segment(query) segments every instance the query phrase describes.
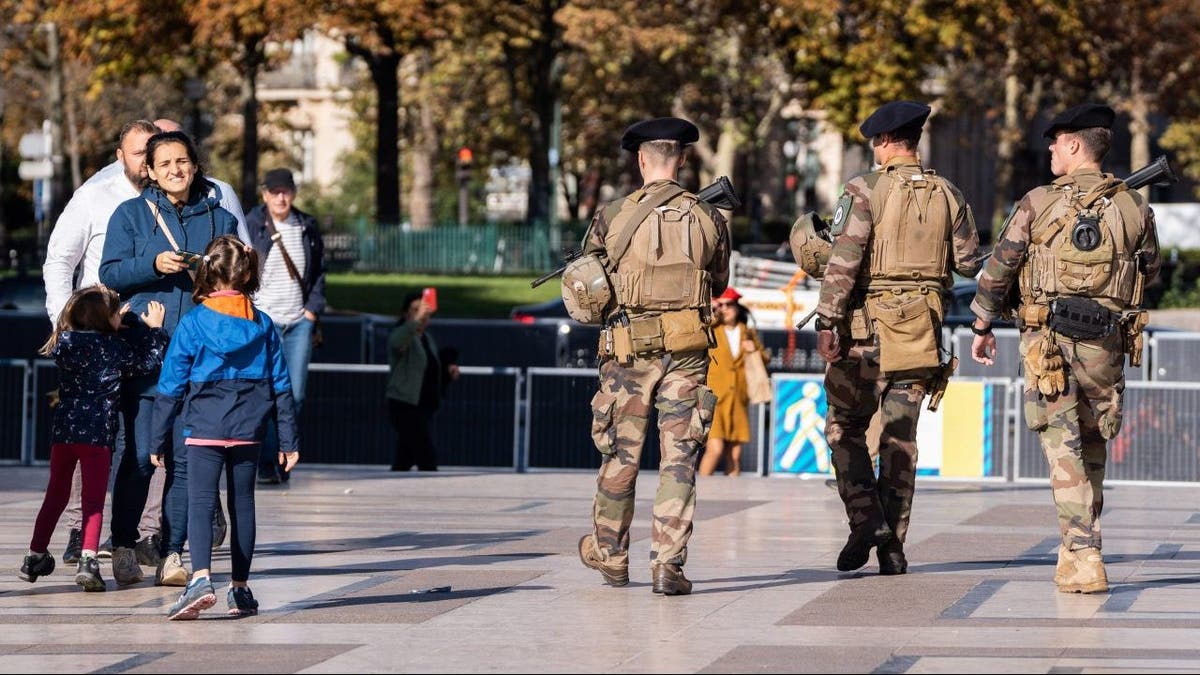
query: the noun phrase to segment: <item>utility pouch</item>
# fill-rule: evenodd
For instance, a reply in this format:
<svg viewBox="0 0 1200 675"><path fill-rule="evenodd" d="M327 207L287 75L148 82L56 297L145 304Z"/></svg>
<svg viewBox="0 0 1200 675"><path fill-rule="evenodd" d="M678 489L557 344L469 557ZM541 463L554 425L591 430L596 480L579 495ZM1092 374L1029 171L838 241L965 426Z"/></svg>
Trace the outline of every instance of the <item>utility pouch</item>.
<svg viewBox="0 0 1200 675"><path fill-rule="evenodd" d="M881 295L867 298L867 307L874 321L874 328L878 335L880 348L880 370L886 373L939 366L937 331L930 307L923 293L917 292L890 293L886 292Z"/></svg>
<svg viewBox="0 0 1200 675"><path fill-rule="evenodd" d="M634 354L630 327L622 324L611 326L610 330L612 337L612 356L620 363L626 365L632 362Z"/></svg>
<svg viewBox="0 0 1200 675"><path fill-rule="evenodd" d="M699 311L693 309L664 312L660 317L663 333L663 339L665 350L673 353L702 350L706 350L710 347L709 339L710 329L702 322Z"/></svg>
<svg viewBox="0 0 1200 675"><path fill-rule="evenodd" d="M875 335L872 326L871 317L865 306L856 308L851 308L849 311L848 321L850 333L851 340L869 340Z"/></svg>
<svg viewBox="0 0 1200 675"><path fill-rule="evenodd" d="M1052 331L1073 339L1098 339L1110 335L1119 317L1091 298L1079 296L1064 296L1056 298L1051 302L1047 325Z"/></svg>
<svg viewBox="0 0 1200 675"><path fill-rule="evenodd" d="M614 349L613 328L606 328L600 331L597 352L598 357L601 361L614 356Z"/></svg>
<svg viewBox="0 0 1200 675"><path fill-rule="evenodd" d="M1124 345L1125 351L1128 356L1128 362L1131 367L1140 367L1142 362L1144 335L1144 329L1148 323L1148 312L1141 310L1126 315L1121 322L1124 336Z"/></svg>
<svg viewBox="0 0 1200 675"><path fill-rule="evenodd" d="M630 319L629 329L633 354L639 356L662 353L666 350L662 321L658 315L642 315Z"/></svg>

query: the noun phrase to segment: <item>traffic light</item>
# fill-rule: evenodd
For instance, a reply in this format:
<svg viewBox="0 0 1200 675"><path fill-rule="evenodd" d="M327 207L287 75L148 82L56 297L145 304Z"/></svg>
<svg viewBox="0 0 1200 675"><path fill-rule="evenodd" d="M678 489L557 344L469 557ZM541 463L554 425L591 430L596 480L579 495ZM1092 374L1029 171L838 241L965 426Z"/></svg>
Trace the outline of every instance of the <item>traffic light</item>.
<svg viewBox="0 0 1200 675"><path fill-rule="evenodd" d="M461 183L469 182L471 175L471 170L473 162L473 153L470 148L465 146L458 149L456 160L456 178Z"/></svg>

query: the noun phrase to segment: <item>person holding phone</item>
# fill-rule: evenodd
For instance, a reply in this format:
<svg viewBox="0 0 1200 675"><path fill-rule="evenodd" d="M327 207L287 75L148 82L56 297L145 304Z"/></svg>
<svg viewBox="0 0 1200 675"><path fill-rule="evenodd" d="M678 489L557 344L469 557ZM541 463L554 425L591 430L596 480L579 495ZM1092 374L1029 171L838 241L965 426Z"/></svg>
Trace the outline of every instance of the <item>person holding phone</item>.
<svg viewBox="0 0 1200 675"><path fill-rule="evenodd" d="M456 349L444 349L439 351L433 338L427 330L428 323L437 306L436 289L427 288L420 292L409 293L403 300L404 313L389 337L388 348L390 372L386 392L390 420L397 436L391 471L408 471L415 465L420 471L437 471L436 453L431 434L432 417L439 407L448 383L459 378Z"/></svg>
<svg viewBox="0 0 1200 675"><path fill-rule="evenodd" d="M193 276L182 252L202 250L221 234L236 235L238 226L235 216L220 205L221 190L205 178L194 141L181 131L153 134L146 143L147 178L140 195L118 205L109 222L99 269L99 282L118 292L131 307L131 315L141 315L152 300L166 307L162 328L171 336L182 317L193 309ZM113 576L119 585L135 584L144 578L134 548L154 469L150 459L150 428L158 371L128 381L122 389L121 409L125 425L125 450L119 462L114 481L112 510ZM185 585L188 575L181 560L187 532L187 483L186 448L178 434L172 448L168 448L160 557L155 582L162 585Z"/></svg>

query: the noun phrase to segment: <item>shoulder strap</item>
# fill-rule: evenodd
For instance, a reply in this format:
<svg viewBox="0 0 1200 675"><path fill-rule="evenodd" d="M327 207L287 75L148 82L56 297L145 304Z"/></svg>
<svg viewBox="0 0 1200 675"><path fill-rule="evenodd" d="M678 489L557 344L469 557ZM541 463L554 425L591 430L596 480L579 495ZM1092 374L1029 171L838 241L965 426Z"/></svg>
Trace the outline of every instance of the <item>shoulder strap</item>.
<svg viewBox="0 0 1200 675"><path fill-rule="evenodd" d="M274 224L273 217L267 212L264 222L266 228L270 234L270 238L281 254L290 277L300 286L306 302L308 293L307 289L300 276L298 270L283 244L282 236L278 231Z"/></svg>
<svg viewBox="0 0 1200 675"><path fill-rule="evenodd" d="M161 212L156 203L148 199L145 200L154 216L158 225L163 232L174 251L180 251L181 249L161 214ZM196 272L190 268L187 270L189 275L194 281L196 277Z"/></svg>
<svg viewBox="0 0 1200 675"><path fill-rule="evenodd" d="M674 185L665 189L659 194L647 197L641 202L631 218L632 226L625 228L609 253L607 266L610 272L614 267L627 250L635 233L653 210L686 191L678 185Z"/></svg>
<svg viewBox="0 0 1200 675"><path fill-rule="evenodd" d="M170 244L175 251L181 250L169 227L167 225L156 203L148 199L145 200L154 216L159 226L163 231Z"/></svg>

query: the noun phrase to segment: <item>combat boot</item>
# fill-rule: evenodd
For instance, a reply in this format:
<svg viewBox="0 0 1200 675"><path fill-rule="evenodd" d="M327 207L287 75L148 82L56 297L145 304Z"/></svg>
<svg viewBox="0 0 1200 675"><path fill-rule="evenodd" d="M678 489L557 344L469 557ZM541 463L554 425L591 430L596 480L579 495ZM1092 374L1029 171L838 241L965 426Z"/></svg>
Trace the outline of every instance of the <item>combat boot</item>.
<svg viewBox="0 0 1200 675"><path fill-rule="evenodd" d="M1074 556L1073 572L1064 579L1058 586L1059 591L1065 593L1099 593L1108 591L1108 586L1106 574L1100 550L1092 547L1088 547L1071 552Z"/></svg>
<svg viewBox="0 0 1200 675"><path fill-rule="evenodd" d="M1074 573L1076 556L1074 552L1070 550L1065 546L1060 546L1058 552L1058 559L1056 567L1054 580L1057 586L1062 587Z"/></svg>
<svg viewBox="0 0 1200 675"><path fill-rule="evenodd" d="M906 574L907 568L907 561L903 549L902 543L893 537L887 542L878 546L876 552L879 564L880 575L899 575Z"/></svg>
<svg viewBox="0 0 1200 675"><path fill-rule="evenodd" d="M892 531L886 522L873 523L867 522L853 529L846 544L841 551L837 560L837 570L842 571L852 571L860 568L867 564L871 548L881 545L892 539L893 535Z"/></svg>
<svg viewBox="0 0 1200 675"><path fill-rule="evenodd" d="M690 594L692 589L692 582L685 577L681 566L669 563L657 563L652 565L652 593L669 596Z"/></svg>
<svg viewBox="0 0 1200 675"><path fill-rule="evenodd" d="M611 563L602 559L597 549L593 535L589 534L581 538L578 544L580 560L586 566L600 572L605 582L613 587L625 586L629 582L628 570L627 566Z"/></svg>

